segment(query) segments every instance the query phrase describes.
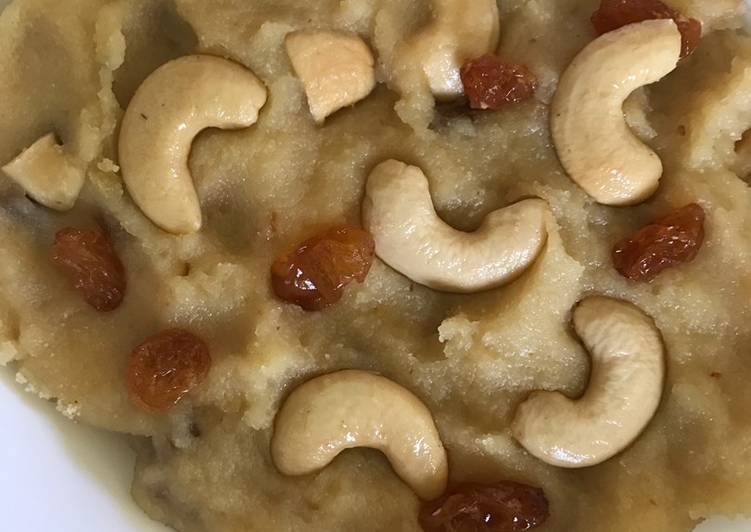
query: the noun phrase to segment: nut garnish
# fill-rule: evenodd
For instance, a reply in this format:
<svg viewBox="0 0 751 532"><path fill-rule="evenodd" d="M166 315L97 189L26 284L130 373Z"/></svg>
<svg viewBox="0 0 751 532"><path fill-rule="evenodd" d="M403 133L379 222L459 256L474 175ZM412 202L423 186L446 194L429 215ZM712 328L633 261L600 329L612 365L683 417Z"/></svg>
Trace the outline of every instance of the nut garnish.
<svg viewBox="0 0 751 532"><path fill-rule="evenodd" d="M552 104L551 115L551 130L559 159L573 181L599 203L616 206L632 205L644 201L656 191L663 169L659 155L640 141L628 127L623 115L623 103L630 94L639 87L658 81L676 67L680 55L681 37L673 20L652 20L627 26L599 37L580 52L562 76Z"/></svg>
<svg viewBox="0 0 751 532"><path fill-rule="evenodd" d="M295 389L286 400L277 415L271 446L272 457L277 468L284 474L294 476L312 473L325 467L343 450L358 447L368 447L380 450L386 455L395 471L422 499L430 500L442 495L447 483L447 457L431 414L424 404L409 391L386 378L359 370L345 370L312 379Z"/></svg>
<svg viewBox="0 0 751 532"><path fill-rule="evenodd" d="M654 415L662 397L665 374L665 354L661 336L652 319L629 302L594 295L584 300L574 310L573 321L575 330L591 355L591 374L587 390L581 398L573 400L557 392L537 391L518 407L512 426L513 435L528 452L545 462L563 468L578 468L592 466L605 461L622 451L637 439Z"/></svg>
<svg viewBox="0 0 751 532"><path fill-rule="evenodd" d="M162 65L141 84L129 105L123 119L119 142L119 160L124 181L133 199L147 217L164 230L178 234L197 232L202 224L201 209L188 165L188 159L194 137L201 131L210 127L229 129L247 128L257 121L259 111L266 102L266 89L254 74L243 66L228 60L208 55L194 55L180 58Z"/></svg>
<svg viewBox="0 0 751 532"><path fill-rule="evenodd" d="M416 282L435 289L449 292L470 293L495 288L512 281L524 272L539 256L547 240L546 220L549 214L548 204L541 199L528 199L490 213L477 231L468 233L456 230L442 221L434 209L427 178L420 168L394 160L389 160L375 167L368 180L363 208L363 217L365 225L375 238L376 254L394 269Z"/></svg>

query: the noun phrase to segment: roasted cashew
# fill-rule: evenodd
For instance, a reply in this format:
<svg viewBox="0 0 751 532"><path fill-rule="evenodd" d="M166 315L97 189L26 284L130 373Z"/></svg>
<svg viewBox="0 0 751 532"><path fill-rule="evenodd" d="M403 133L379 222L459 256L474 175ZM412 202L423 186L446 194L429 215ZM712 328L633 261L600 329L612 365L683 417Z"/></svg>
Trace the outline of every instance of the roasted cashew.
<svg viewBox="0 0 751 532"><path fill-rule="evenodd" d="M381 376L359 370L344 370L312 379L293 391L277 414L271 446L272 457L276 466L283 474L295 476L309 474L324 468L343 450L358 447L368 447L383 451L396 472L422 499L431 500L441 495L446 488L448 467L446 454L431 414L424 404L408 390Z"/></svg>
<svg viewBox="0 0 751 532"><path fill-rule="evenodd" d="M75 162L63 149L57 142L54 134L50 133L39 139L12 161L3 167L3 171L25 190L30 197L39 203L51 209L62 211L67 211L73 207L79 195L85 180L85 173L83 167Z"/></svg>
<svg viewBox="0 0 751 532"><path fill-rule="evenodd" d="M630 25L603 35L583 49L561 77L552 105L551 113L551 130L560 161L573 180L599 203L617 206L636 204L648 198L657 189L663 168L659 156L636 137L628 127L624 119L623 102L637 88L657 81L676 68L681 52L681 34L672 20L651 20Z"/></svg>
<svg viewBox="0 0 751 532"><path fill-rule="evenodd" d="M486 53L495 51L499 41L500 19L496 0L433 0L433 18L430 24L408 41L401 52L403 56L400 60L422 68L432 92L437 99L450 99L461 96L464 92L460 74L461 65L467 60L478 57Z"/></svg>
<svg viewBox="0 0 751 532"><path fill-rule="evenodd" d="M194 137L205 128L214 127L225 129L245 128L255 123L266 100L266 89L254 74L242 66L226 59L205 55L193 55L170 61L153 72L141 85L130 103L123 119L119 142L119 161L126 186L137 205L155 224L172 233L191 233L199 230L202 223L200 206L188 165L188 159Z"/></svg>
<svg viewBox="0 0 751 532"><path fill-rule="evenodd" d="M437 290L460 293L469 293L495 288L513 280L523 273L539 256L547 240L546 220L549 210L547 203L539 199L528 199L490 213L477 231L470 233L455 230L440 219L433 206L427 178L421 169L395 160L388 160L375 167L368 180L363 208L364 226L373 234L376 244L376 254L394 269L416 282Z"/></svg>
<svg viewBox="0 0 751 532"><path fill-rule="evenodd" d="M374 58L367 44L356 34L315 30L303 30L288 34L285 40L287 52L294 69L304 86L311 113L317 123L322 123L326 117L340 109L354 104L368 96L375 86Z"/></svg>
<svg viewBox="0 0 751 532"><path fill-rule="evenodd" d="M557 392L535 392L519 406L512 424L513 435L527 451L541 460L555 466L570 468L579 468L599 464L621 452L638 437L652 418L660 402L664 384L665 370L665 355L661 336L652 319L632 304L611 298L595 296L583 300L574 311L573 320L575 330L592 356L590 383L586 392L579 400L572 400Z"/></svg>

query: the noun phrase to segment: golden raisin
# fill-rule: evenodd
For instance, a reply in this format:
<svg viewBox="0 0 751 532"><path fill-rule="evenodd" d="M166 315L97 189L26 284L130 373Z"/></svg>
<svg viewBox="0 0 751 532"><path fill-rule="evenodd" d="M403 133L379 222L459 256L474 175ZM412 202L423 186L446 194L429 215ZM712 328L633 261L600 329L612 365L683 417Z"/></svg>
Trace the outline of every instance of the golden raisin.
<svg viewBox="0 0 751 532"><path fill-rule="evenodd" d="M127 386L132 399L137 404L148 411L166 411L175 405L188 393L200 384L207 377L211 364L211 359L208 347L201 339L186 331L179 329L168 329L148 338L134 349L130 358L127 371Z"/></svg>
<svg viewBox="0 0 751 532"><path fill-rule="evenodd" d="M368 274L374 258L375 244L371 234L358 228L344 226L329 230L302 243L293 251L277 259L272 266L271 271L273 290L279 298L296 304L308 311L320 310L334 304L342 298L344 287L352 281L363 282Z"/></svg>
<svg viewBox="0 0 751 532"><path fill-rule="evenodd" d="M678 11L668 6L659 0L602 0L600 8L594 13L591 20L598 34L603 34L617 29L626 25L654 19L674 19L682 36L682 45L681 58L685 57L693 53L698 46L702 33L702 27L700 21L685 16Z"/></svg>
<svg viewBox="0 0 751 532"><path fill-rule="evenodd" d="M643 227L634 235L619 242L613 247L613 265L622 276L635 281L650 281L667 268L694 260L704 242L704 226L705 212L698 204L690 204Z"/></svg>
<svg viewBox="0 0 751 532"><path fill-rule="evenodd" d="M530 530L544 523L549 516L548 503L543 490L515 482L503 481L492 485L464 484L452 492L434 501L424 504L419 515L419 522L425 532L513 532Z"/></svg>
<svg viewBox="0 0 751 532"><path fill-rule="evenodd" d="M52 261L61 266L72 279L74 287L83 294L84 300L98 311L105 312L115 310L122 302L126 288L126 277L124 268L107 233L103 229L89 230L81 230L73 228L67 228L57 232L52 249Z"/></svg>
<svg viewBox="0 0 751 532"><path fill-rule="evenodd" d="M461 79L471 108L484 110L489 109L496 110L508 104L516 103L532 98L537 86L537 77L524 65L503 62L499 57L493 54L486 54L478 58L467 61L460 70Z"/></svg>

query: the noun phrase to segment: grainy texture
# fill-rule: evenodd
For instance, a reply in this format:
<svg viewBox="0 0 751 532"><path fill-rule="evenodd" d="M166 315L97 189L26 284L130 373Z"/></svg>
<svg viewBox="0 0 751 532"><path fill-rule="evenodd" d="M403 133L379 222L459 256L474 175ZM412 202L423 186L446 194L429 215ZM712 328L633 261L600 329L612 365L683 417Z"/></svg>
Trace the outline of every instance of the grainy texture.
<svg viewBox="0 0 751 532"><path fill-rule="evenodd" d="M153 516L186 531L297 530L418 531L419 502L375 450L348 450L317 475L289 479L278 474L268 457L273 418L288 389L314 375L344 367L378 370L418 395L433 413L449 454L452 483L518 481L545 489L551 516L539 531L688 531L701 516L751 510L751 305L751 189L731 171L733 138L751 125L747 95L727 91L742 86L751 66L751 43L738 33L740 0L675 0L667 3L703 23L704 36L698 50L630 107L667 168L657 195L642 207L619 209L597 206L563 173L550 142L547 106L561 71L595 33L589 18L600 3L593 0L511 0L498 3L502 18L501 57L527 66L539 79L535 98L491 113L437 112L424 82L391 69L396 45L428 20L429 0L252 0L20 0L0 16L0 165L52 129L87 169L87 183L73 211L57 215L28 201L10 180L0 175L0 356L38 392L78 408L82 422L142 436L134 497ZM364 284L350 283L341 301L325 311L308 313L273 296L268 275L272 261L312 234L343 223L357 225L366 176L377 163L394 157L424 168L439 215L457 228L472 229L491 211L531 194L548 200L557 220L542 258L526 275L506 288L468 296L447 295L414 285L376 259ZM560 390L573 396L585 390L589 359L570 331L570 309L590 292L629 299L654 317L668 348L668 375L663 403L645 433L625 453L601 465L578 471L562 471L529 457L511 438L509 425L515 406L534 389ZM112 165L117 121L139 83L165 60L196 51L226 55L251 68L269 88L269 100L253 128L235 132L207 131L197 138L190 161L204 215L204 228L196 235L172 236L154 227L132 203ZM330 117L322 128L312 122L300 82L293 74L282 43L286 32L307 27L357 31L374 47L381 84L367 99ZM152 332L173 327L188 329L208 343L213 361L209 378L168 414L152 415L131 404L125 378L130 351ZM667 270L651 283L629 283L611 266L611 245L669 210L694 202L706 210L706 241L695 261ZM102 315L88 306L49 260L49 248L59 228L86 226L96 218L106 225L127 271L128 293L118 310Z"/></svg>

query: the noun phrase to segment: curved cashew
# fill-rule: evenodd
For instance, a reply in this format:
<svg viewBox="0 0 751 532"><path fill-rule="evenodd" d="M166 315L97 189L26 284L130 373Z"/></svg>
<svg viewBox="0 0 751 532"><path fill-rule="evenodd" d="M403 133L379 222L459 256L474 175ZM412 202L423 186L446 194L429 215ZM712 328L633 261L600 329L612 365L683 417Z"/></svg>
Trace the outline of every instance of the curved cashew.
<svg viewBox="0 0 751 532"><path fill-rule="evenodd" d="M396 473L423 499L431 500L441 495L445 489L447 481L447 457L431 414L422 402L409 391L386 378L363 371L345 370L312 379L293 391L277 414L271 446L272 458L277 468L285 475L305 475L324 468L343 450L358 447L369 447L382 451L390 461Z"/></svg>
<svg viewBox="0 0 751 532"><path fill-rule="evenodd" d="M36 201L49 208L60 211L67 211L73 207L79 195L85 180L85 173L83 167L75 163L73 159L63 151L62 147L57 142L54 134L50 133L39 139L12 161L3 167L3 171L25 190L28 195Z"/></svg>
<svg viewBox="0 0 751 532"><path fill-rule="evenodd" d="M552 465L568 468L580 468L598 464L621 452L637 438L652 418L659 404L664 384L665 358L661 336L652 319L630 303L605 297L589 297L580 303L573 313L574 328L592 356L592 365L589 386L582 398L574 401L557 392L535 392L518 408L512 427L514 437L534 456Z"/></svg>
<svg viewBox="0 0 751 532"><path fill-rule="evenodd" d="M174 233L191 233L200 229L202 221L200 206L188 166L188 159L193 139L202 130L209 127L232 129L249 127L257 121L259 110L266 102L266 89L254 74L242 66L226 59L205 55L194 55L180 58L162 65L143 82L130 103L123 119L119 142L119 157L124 181L132 197L147 217L164 230Z"/></svg>
<svg viewBox="0 0 751 532"><path fill-rule="evenodd" d="M317 123L322 123L326 117L340 109L354 104L368 96L375 86L374 58L367 44L358 36L354 34L316 30L303 30L288 34L285 40L287 52L296 73L304 85L311 113Z"/></svg>
<svg viewBox="0 0 751 532"><path fill-rule="evenodd" d="M489 52L494 52L499 42L500 19L496 0L433 0L433 19L430 24L407 42L404 52L410 63L415 63L421 66L434 96L440 99L449 99L461 96L464 92L460 74L461 65L468 59L475 58Z"/></svg>
<svg viewBox="0 0 751 532"><path fill-rule="evenodd" d="M437 290L460 293L469 293L495 288L513 280L523 273L536 259L547 241L546 219L549 211L546 201L538 199L527 199L489 214L479 229L473 233L465 233L454 229L441 220L435 211L430 194L428 181L421 169L395 160L388 160L376 167L369 176L363 208L364 226L373 234L376 244L376 254L393 268L416 282Z"/></svg>
<svg viewBox="0 0 751 532"><path fill-rule="evenodd" d="M626 124L622 107L627 96L641 86L658 81L676 67L681 51L681 34L672 20L651 20L627 26L599 37L580 52L562 76L552 104L551 126L554 143L562 164L572 179L599 203L616 206L631 205L645 200L656 191L662 173L662 163L657 154L635 137Z"/></svg>

